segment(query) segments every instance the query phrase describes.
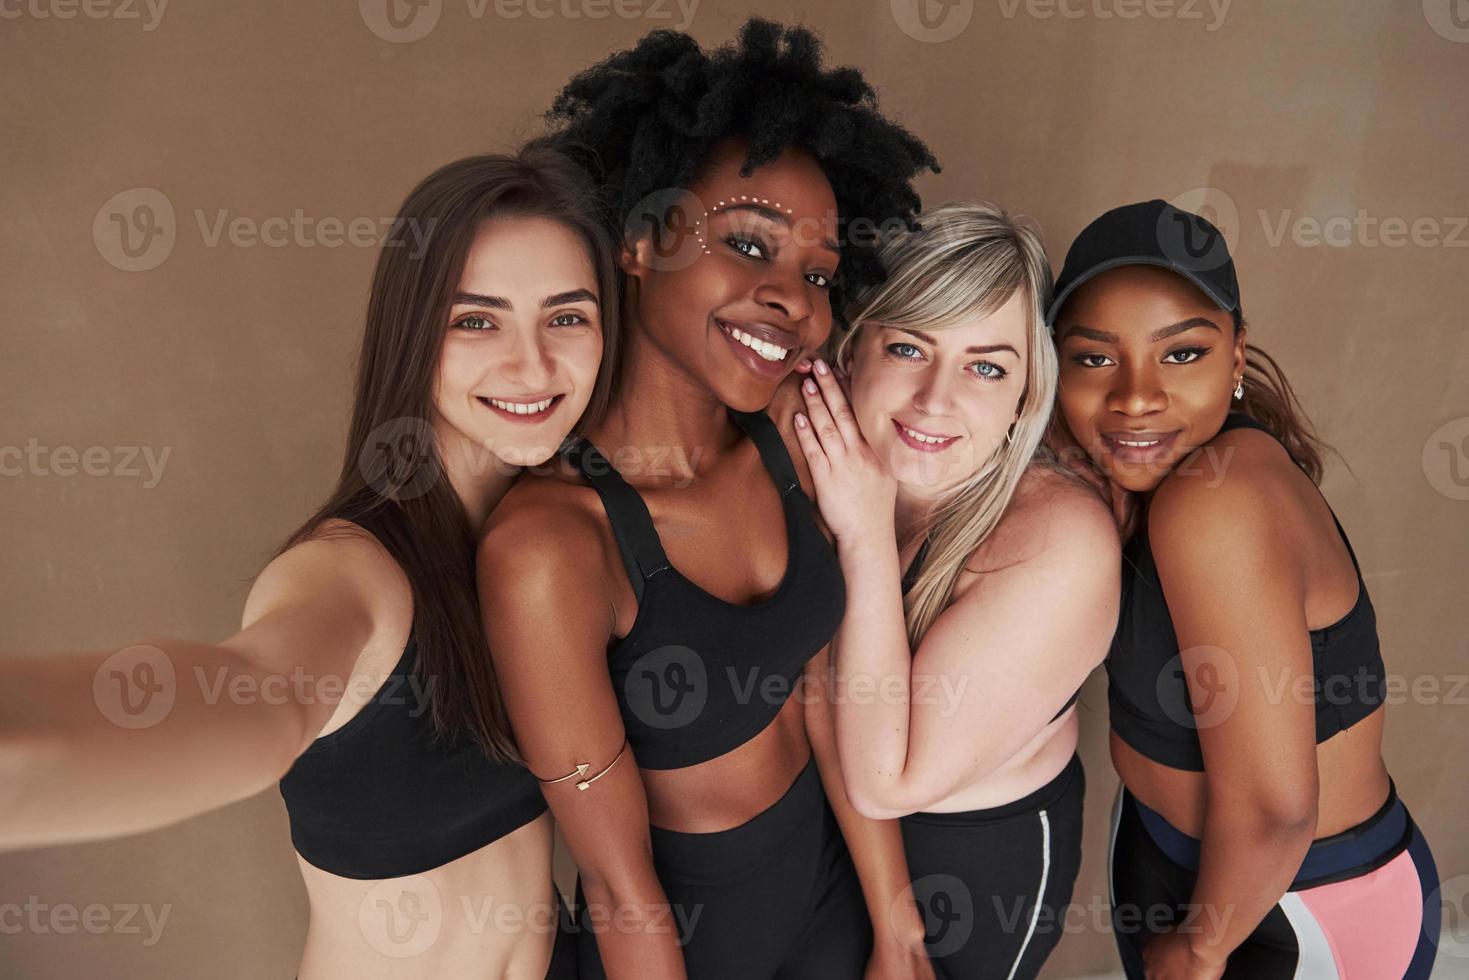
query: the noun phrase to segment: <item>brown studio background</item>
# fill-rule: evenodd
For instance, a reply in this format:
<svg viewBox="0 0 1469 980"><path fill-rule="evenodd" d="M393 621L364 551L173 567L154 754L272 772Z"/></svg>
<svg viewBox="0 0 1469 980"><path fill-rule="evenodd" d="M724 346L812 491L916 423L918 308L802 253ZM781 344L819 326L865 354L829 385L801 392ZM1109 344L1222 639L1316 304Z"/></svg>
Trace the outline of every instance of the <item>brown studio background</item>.
<svg viewBox="0 0 1469 980"><path fill-rule="evenodd" d="M658 27L683 26L681 8L665 0L555 0L532 14L517 1L432 0L415 15L439 19L420 39L392 41L382 2L209 4L64 6L66 0L29 0L0 19L4 138L0 143L1 447L108 447L106 475L89 475L64 457L0 478L0 652L120 647L153 634L219 639L235 630L248 582L272 549L328 492L338 465L374 247L308 237L279 247L211 236L219 221L388 217L412 184L439 164L538 132L538 114L572 72ZM1158 195L1214 211L1235 246L1253 338L1281 361L1321 431L1352 466L1333 460L1324 488L1360 553L1391 671L1440 690L1391 709L1385 751L1392 774L1435 850L1458 941L1438 975L1466 975L1469 846L1458 832L1469 794L1461 775L1469 737L1462 612L1469 524L1469 346L1463 339L1469 288L1463 149L1469 139L1469 22L1453 0L1289 3L1110 0L962 0L931 30L913 19L911 0L739 5L703 0L687 27L706 44L727 39L749 12L811 24L826 37L832 61L864 67L890 110L933 146L946 171L921 183L925 203L980 195L1036 218L1057 266L1072 235L1105 207ZM102 843L0 856L0 903L145 904L170 910L162 935L0 931L0 977L290 977L300 952L307 912L278 793L273 792L158 832ZM1105 753L1105 685L1098 671L1082 696L1082 749L1089 776L1085 862L1074 902L1105 907L1106 819L1116 782ZM131 272L104 204L136 187L157 190L174 210L176 240L162 265ZM1048 978L1116 971L1112 937L1086 916L1049 962ZM155 480L140 453L130 461L114 447L144 447L163 468ZM122 214L158 200L132 194L111 208Z"/></svg>

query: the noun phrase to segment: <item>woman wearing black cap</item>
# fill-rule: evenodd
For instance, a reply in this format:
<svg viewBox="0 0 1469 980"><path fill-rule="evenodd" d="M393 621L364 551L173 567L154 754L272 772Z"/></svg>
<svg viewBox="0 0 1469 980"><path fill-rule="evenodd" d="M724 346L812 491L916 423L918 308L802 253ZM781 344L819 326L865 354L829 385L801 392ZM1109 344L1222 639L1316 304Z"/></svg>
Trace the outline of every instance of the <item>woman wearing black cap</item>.
<svg viewBox="0 0 1469 980"><path fill-rule="evenodd" d="M1438 886L1432 855L1392 785L1381 756L1385 673L1370 599L1346 535L1319 491L1321 448L1275 361L1247 343L1234 269L1223 236L1205 220L1156 200L1109 211L1083 231L1069 252L1049 315L1060 354L1059 435L1084 449L1131 537L1124 551L1123 605L1108 665L1112 757L1123 783L1114 809L1110 869L1113 926L1126 973L1146 978L1427 977L1440 924L1429 897Z"/></svg>

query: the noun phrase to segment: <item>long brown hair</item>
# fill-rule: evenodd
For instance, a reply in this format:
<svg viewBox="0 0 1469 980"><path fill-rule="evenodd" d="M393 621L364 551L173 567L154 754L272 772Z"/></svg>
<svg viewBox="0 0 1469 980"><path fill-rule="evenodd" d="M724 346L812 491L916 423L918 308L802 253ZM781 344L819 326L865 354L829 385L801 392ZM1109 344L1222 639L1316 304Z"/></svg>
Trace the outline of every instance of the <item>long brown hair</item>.
<svg viewBox="0 0 1469 980"><path fill-rule="evenodd" d="M581 167L552 147L532 143L513 154L472 156L447 164L423 180L405 199L393 231L379 252L371 286L346 450L337 484L329 499L286 541L277 554L305 540L332 533L322 525L333 518L352 522L371 532L404 569L414 597L412 635L436 736L443 740L473 739L492 760L516 761L519 757L508 725L481 622L475 576L476 536L461 501L447 479L432 435L433 389L449 311L473 238L484 220L507 216L542 216L559 222L581 236L596 270L603 331L603 356L589 405L578 426L595 424L607 410L618 357L619 284L615 254L592 182Z"/></svg>
<svg viewBox="0 0 1469 980"><path fill-rule="evenodd" d="M1275 360L1262 349L1246 341L1243 398L1234 404L1233 409L1248 415L1265 425L1284 446L1293 459L1318 487L1323 474L1323 453L1329 447L1319 438L1284 373ZM1248 325L1236 314L1235 332Z"/></svg>

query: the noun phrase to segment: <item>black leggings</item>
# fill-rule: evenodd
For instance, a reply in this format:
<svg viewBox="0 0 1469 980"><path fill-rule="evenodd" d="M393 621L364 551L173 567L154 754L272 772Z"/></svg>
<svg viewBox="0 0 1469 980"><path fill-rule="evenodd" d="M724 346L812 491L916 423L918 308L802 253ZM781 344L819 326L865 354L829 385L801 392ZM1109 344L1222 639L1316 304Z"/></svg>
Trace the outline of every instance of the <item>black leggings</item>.
<svg viewBox="0 0 1469 980"><path fill-rule="evenodd" d="M777 802L742 825L715 833L685 833L650 827L654 865L673 911L689 980L860 980L872 948L871 924L852 862L827 799L813 758ZM579 971L583 980L606 978L596 946L595 929L615 927L616 917L594 909L590 926L580 879L577 888Z"/></svg>
<svg viewBox="0 0 1469 980"><path fill-rule="evenodd" d="M900 820L914 892L925 920L925 945L940 980L1016 980L1035 977L1060 938L1064 907L1070 902L1081 859L1082 820L1085 777L1080 758L1076 754L1053 780L1023 798L1000 806L964 812L910 814Z"/></svg>

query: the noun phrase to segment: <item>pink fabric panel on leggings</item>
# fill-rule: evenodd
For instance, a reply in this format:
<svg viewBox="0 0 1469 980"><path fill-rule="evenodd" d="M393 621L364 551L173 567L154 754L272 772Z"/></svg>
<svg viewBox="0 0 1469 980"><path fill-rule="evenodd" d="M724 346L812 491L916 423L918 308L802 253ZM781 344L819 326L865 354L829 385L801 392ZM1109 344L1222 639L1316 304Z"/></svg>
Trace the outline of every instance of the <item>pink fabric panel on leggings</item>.
<svg viewBox="0 0 1469 980"><path fill-rule="evenodd" d="M1362 876L1293 893L1307 907L1327 937L1343 980L1372 980L1403 977L1416 948L1422 924L1423 897L1420 880L1410 854L1406 850L1380 868Z"/></svg>

